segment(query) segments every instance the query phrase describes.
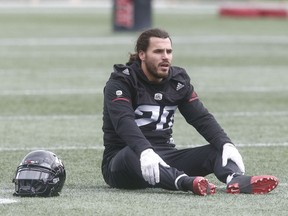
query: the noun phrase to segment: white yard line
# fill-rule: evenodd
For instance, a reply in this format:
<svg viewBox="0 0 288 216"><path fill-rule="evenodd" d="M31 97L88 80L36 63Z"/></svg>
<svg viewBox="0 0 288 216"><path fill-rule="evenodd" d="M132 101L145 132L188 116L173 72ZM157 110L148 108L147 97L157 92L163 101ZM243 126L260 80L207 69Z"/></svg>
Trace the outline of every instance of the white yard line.
<svg viewBox="0 0 288 216"><path fill-rule="evenodd" d="M135 42L136 38L130 36L120 37L114 36L116 37L102 37L84 38L80 37L70 38L0 38L0 46L61 46L65 46L70 45L74 46L93 45L99 45L103 46L110 45L130 45ZM238 43L247 44L264 44L268 43L273 44L288 44L288 37L284 35L272 36L265 36L237 35L217 35L212 36L203 35L199 36L193 36L189 37L181 36L173 36L173 43L178 44L205 44L210 43L215 44L240 44Z"/></svg>
<svg viewBox="0 0 288 216"><path fill-rule="evenodd" d="M97 119L102 118L102 114L96 115L96 114L94 115L25 115L15 116L17 115L9 116L0 116L0 121L29 121L40 120L38 121L45 120L75 120L82 119L80 120L87 119Z"/></svg>
<svg viewBox="0 0 288 216"><path fill-rule="evenodd" d="M223 93L232 92L264 92L284 92L288 91L288 87L286 86L245 86L238 86L240 87L235 86L233 87L202 87L198 87L198 91L205 92L225 92Z"/></svg>
<svg viewBox="0 0 288 216"><path fill-rule="evenodd" d="M91 89L44 89L30 89L12 90L0 90L0 96L21 96L28 95L26 96L33 95L64 95L83 94L101 94L103 93L103 89L89 88Z"/></svg>
<svg viewBox="0 0 288 216"><path fill-rule="evenodd" d="M7 204L16 203L17 201L18 200L6 198L0 198L0 204Z"/></svg>
<svg viewBox="0 0 288 216"><path fill-rule="evenodd" d="M101 150L105 148L101 145L102 146L80 146L84 144L79 144L79 146L72 146L69 144L68 144L64 146L63 145L62 143L61 146L55 147L45 147L41 146L35 147L0 147L0 152L9 151L30 151L42 149L50 150L54 151L55 150Z"/></svg>
<svg viewBox="0 0 288 216"><path fill-rule="evenodd" d="M0 152L4 152L23 151L30 151L42 149L57 150L103 150L104 148L102 145L98 146L95 143L95 146L80 146L84 144L80 144L76 146L72 146L69 144L65 145L61 144L62 145L51 147L45 147L41 146L35 147L0 147ZM274 147L288 147L288 142L285 142L281 143L261 143L243 144L245 143L235 144L240 148L255 148ZM202 145L191 145L187 146L177 145L178 148L182 148L197 147Z"/></svg>
<svg viewBox="0 0 288 216"><path fill-rule="evenodd" d="M258 112L254 111L256 112L215 112L214 114L218 116L231 117L241 116L242 117L247 117L264 116L288 116L288 111L270 111Z"/></svg>
<svg viewBox="0 0 288 216"><path fill-rule="evenodd" d="M98 119L102 118L102 112L101 114L85 115L14 115L12 116L0 115L0 121L32 121L39 120L37 121L46 120L68 120L89 119ZM219 116L229 117L238 116L244 117L271 116L288 116L288 111L270 111L258 112L254 111L256 112L215 112L212 114Z"/></svg>
<svg viewBox="0 0 288 216"><path fill-rule="evenodd" d="M0 96L31 96L37 95L35 96L56 95L65 95L86 94L103 94L103 88L89 88L85 89L26 89L12 90L6 89L0 90ZM286 92L288 91L288 87L286 86L269 86L271 87L263 86L258 86L248 87L250 86L245 87L241 86L243 87L212 87L208 88L206 87L204 88L198 87L198 92L218 92L216 93L223 92L225 93L230 92L257 92L261 93L270 92Z"/></svg>
<svg viewBox="0 0 288 216"><path fill-rule="evenodd" d="M200 57L222 58L247 57L271 57L276 58L278 57L283 58L288 56L287 50L274 50L268 51L261 48L253 48L253 50L250 48L237 48L237 50L231 50L231 46L227 46L220 49L214 50L198 50L192 53L191 50L184 50L181 48L179 49L178 58L180 58L183 56L190 56L191 58ZM6 52L0 53L0 57L3 59L19 58L23 59L30 58L37 59L41 59L53 56L55 58L59 57L76 58L85 58L104 57L119 56L119 52L112 52L108 50L99 52L100 51L57 51L53 50L49 51L39 51L27 53L23 54L23 51L16 51Z"/></svg>
<svg viewBox="0 0 288 216"><path fill-rule="evenodd" d="M240 148L245 147L243 148L251 147L256 147L254 148L262 147L260 148L265 147L288 147L288 142L285 142L281 143L259 143L243 144L245 143L236 144L237 147L242 147Z"/></svg>

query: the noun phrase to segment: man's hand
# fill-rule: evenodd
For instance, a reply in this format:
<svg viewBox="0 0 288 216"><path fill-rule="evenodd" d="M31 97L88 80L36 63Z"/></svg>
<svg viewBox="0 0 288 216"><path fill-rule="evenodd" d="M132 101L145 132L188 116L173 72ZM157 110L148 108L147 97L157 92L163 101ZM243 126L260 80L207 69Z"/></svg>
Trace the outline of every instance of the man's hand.
<svg viewBox="0 0 288 216"><path fill-rule="evenodd" d="M229 159L236 163L240 170L244 175L245 171L245 168L242 157L237 149L234 145L230 143L225 143L223 147L222 160L222 165L223 167L226 166Z"/></svg>
<svg viewBox="0 0 288 216"><path fill-rule="evenodd" d="M155 184L160 182L160 177L159 164L160 164L165 167L171 167L165 163L159 155L155 153L152 149L147 149L143 151L140 156L140 160L142 175L145 181L152 185L156 185Z"/></svg>

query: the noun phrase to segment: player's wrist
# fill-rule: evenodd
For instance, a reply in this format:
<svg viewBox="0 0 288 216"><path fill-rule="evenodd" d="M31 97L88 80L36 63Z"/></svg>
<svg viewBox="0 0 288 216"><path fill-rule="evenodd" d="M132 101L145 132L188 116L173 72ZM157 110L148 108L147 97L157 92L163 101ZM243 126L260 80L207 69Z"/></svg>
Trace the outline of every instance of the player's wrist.
<svg viewBox="0 0 288 216"><path fill-rule="evenodd" d="M223 149L225 147L235 147L235 145L231 143L226 143L223 145Z"/></svg>
<svg viewBox="0 0 288 216"><path fill-rule="evenodd" d="M147 156L145 155L153 154L154 153L153 149L149 148L148 148L144 150L143 150L140 155L140 157Z"/></svg>

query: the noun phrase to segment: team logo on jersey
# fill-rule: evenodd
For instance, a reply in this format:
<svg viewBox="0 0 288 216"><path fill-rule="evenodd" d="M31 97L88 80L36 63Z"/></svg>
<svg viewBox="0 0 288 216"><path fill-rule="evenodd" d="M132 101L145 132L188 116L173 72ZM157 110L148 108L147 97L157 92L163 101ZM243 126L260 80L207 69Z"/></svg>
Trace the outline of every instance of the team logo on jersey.
<svg viewBox="0 0 288 216"><path fill-rule="evenodd" d="M176 89L177 91L183 88L185 86L183 84L178 82Z"/></svg>
<svg viewBox="0 0 288 216"><path fill-rule="evenodd" d="M116 92L116 96L119 97L121 97L123 93L121 90L117 90Z"/></svg>
<svg viewBox="0 0 288 216"><path fill-rule="evenodd" d="M130 75L130 73L128 68L127 68L123 70L122 73L127 74L125 75Z"/></svg>
<svg viewBox="0 0 288 216"><path fill-rule="evenodd" d="M161 93L157 93L154 95L154 99L159 101L162 100L163 96Z"/></svg>
<svg viewBox="0 0 288 216"><path fill-rule="evenodd" d="M117 90L115 93L117 97L113 99L112 98L112 102L119 101L123 101L130 102L130 100L129 99L124 97L123 94L122 90Z"/></svg>

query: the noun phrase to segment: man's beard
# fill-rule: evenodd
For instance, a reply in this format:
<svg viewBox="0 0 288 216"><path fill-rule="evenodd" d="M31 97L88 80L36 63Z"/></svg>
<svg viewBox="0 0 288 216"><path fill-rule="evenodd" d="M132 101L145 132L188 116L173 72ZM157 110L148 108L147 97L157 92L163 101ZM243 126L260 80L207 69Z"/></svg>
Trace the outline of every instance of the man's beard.
<svg viewBox="0 0 288 216"><path fill-rule="evenodd" d="M167 78L169 73L168 72L166 73L162 72L158 72L158 67L156 67L153 65L146 62L145 63L146 67L148 71L154 78L158 79L162 79Z"/></svg>

